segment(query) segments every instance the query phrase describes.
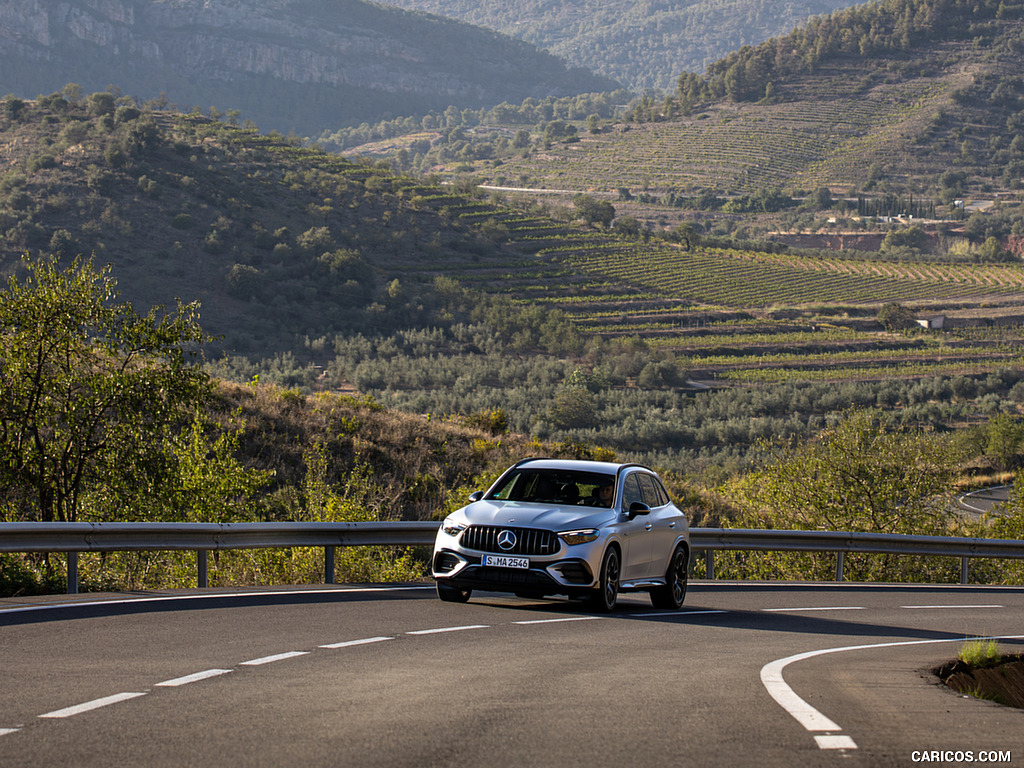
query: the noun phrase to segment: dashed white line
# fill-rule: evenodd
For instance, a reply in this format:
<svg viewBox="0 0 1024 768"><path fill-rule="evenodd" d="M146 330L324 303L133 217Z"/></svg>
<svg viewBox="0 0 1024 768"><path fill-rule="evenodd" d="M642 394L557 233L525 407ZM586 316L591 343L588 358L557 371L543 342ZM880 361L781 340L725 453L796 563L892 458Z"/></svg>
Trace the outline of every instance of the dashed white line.
<svg viewBox="0 0 1024 768"><path fill-rule="evenodd" d="M125 701L146 695L148 692L124 692L62 709L39 715L39 718L46 718L50 719L65 718Z"/></svg>
<svg viewBox="0 0 1024 768"><path fill-rule="evenodd" d="M0 736L2 736L18 732L21 729L17 728L0 728Z"/></svg>
<svg viewBox="0 0 1024 768"><path fill-rule="evenodd" d="M857 746L851 737L840 734L815 735L814 739L820 750L826 750L837 749L842 750L857 749Z"/></svg>
<svg viewBox="0 0 1024 768"><path fill-rule="evenodd" d="M516 621L512 623L518 625L524 625L547 624L594 620L604 618L597 616L581 616L579 617L572 617L549 619Z"/></svg>
<svg viewBox="0 0 1024 768"><path fill-rule="evenodd" d="M463 626L458 626L432 629L412 631L405 633L409 635L426 635L451 632L487 628L491 625L465 625Z"/></svg>
<svg viewBox="0 0 1024 768"><path fill-rule="evenodd" d="M210 669L204 671L181 677L161 682L154 684L158 687L177 687L229 673L233 670L227 669Z"/></svg>
<svg viewBox="0 0 1024 768"><path fill-rule="evenodd" d="M801 607L779 608L770 608L760 609L764 612L781 612L834 611L859 610L866 610L861 606L837 606L829 607L823 606L821 607Z"/></svg>
<svg viewBox="0 0 1024 768"><path fill-rule="evenodd" d="M974 605L904 605L900 608L907 609L984 609L1003 608L1003 605L989 604L978 604Z"/></svg>
<svg viewBox="0 0 1024 768"><path fill-rule="evenodd" d="M377 637L354 640L340 642L336 643L320 645L319 648L328 649L337 649L347 647L376 643L395 639L392 637L381 636Z"/></svg>
<svg viewBox="0 0 1024 768"><path fill-rule="evenodd" d="M246 661L239 663L243 666L258 666L309 654L309 651L290 651Z"/></svg>

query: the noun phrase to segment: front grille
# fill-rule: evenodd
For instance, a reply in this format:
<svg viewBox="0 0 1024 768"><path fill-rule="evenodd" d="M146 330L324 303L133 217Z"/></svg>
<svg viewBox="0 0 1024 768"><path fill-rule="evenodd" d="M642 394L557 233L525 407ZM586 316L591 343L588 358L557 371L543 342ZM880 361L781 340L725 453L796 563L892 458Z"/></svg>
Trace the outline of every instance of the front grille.
<svg viewBox="0 0 1024 768"><path fill-rule="evenodd" d="M535 556L551 555L559 551L559 542L556 534L550 531L532 529L476 525L468 527L462 535L460 541L463 547L479 551L514 555ZM499 535L505 530L514 534L516 539L515 545L509 549L502 548L498 544Z"/></svg>
<svg viewBox="0 0 1024 768"><path fill-rule="evenodd" d="M548 574L539 571L520 569L492 568L487 567L475 567L460 577L494 587L529 588L551 588L557 586Z"/></svg>

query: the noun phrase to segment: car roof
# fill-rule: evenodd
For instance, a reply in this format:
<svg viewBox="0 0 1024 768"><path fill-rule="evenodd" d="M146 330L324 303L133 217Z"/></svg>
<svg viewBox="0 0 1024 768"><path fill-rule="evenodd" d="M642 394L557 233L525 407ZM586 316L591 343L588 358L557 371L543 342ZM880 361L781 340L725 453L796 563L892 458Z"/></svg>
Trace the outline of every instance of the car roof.
<svg viewBox="0 0 1024 768"><path fill-rule="evenodd" d="M516 463L516 467L530 466L530 468L571 470L604 473L614 475L621 469L627 467L635 467L641 469L649 469L640 465L623 463L598 461L542 458L529 458Z"/></svg>

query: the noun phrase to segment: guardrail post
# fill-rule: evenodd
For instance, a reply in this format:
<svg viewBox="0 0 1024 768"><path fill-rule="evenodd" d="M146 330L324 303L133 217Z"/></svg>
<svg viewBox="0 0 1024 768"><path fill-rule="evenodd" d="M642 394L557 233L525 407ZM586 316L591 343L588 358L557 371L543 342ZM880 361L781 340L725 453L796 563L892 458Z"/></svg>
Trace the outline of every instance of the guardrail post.
<svg viewBox="0 0 1024 768"><path fill-rule="evenodd" d="M325 546L324 563L324 584L335 584L335 546Z"/></svg>
<svg viewBox="0 0 1024 768"><path fill-rule="evenodd" d="M79 590L78 573L78 553L74 551L67 551L67 573L66 586L67 594L78 594Z"/></svg>
<svg viewBox="0 0 1024 768"><path fill-rule="evenodd" d="M965 556L961 558L961 570L960 583L964 585L968 584L969 576L969 559Z"/></svg>
<svg viewBox="0 0 1024 768"><path fill-rule="evenodd" d="M208 588L209 584L208 573L208 550L196 550L197 560L197 584L199 588Z"/></svg>
<svg viewBox="0 0 1024 768"><path fill-rule="evenodd" d="M714 550L709 549L705 551L705 578L709 580L715 579L714 556Z"/></svg>
<svg viewBox="0 0 1024 768"><path fill-rule="evenodd" d="M838 551L837 553L836 574L835 581L840 582L844 581L844 561L845 551Z"/></svg>

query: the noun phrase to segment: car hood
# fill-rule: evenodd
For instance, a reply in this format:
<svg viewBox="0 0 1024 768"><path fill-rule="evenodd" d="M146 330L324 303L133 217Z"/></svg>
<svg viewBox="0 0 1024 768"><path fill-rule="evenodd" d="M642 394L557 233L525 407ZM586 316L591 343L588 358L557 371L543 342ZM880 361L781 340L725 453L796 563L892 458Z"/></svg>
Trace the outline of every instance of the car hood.
<svg viewBox="0 0 1024 768"><path fill-rule="evenodd" d="M613 510L571 505L560 506L551 504L505 501L482 500L471 504L462 510L468 524L540 528L558 532L582 528L598 528L615 518Z"/></svg>

